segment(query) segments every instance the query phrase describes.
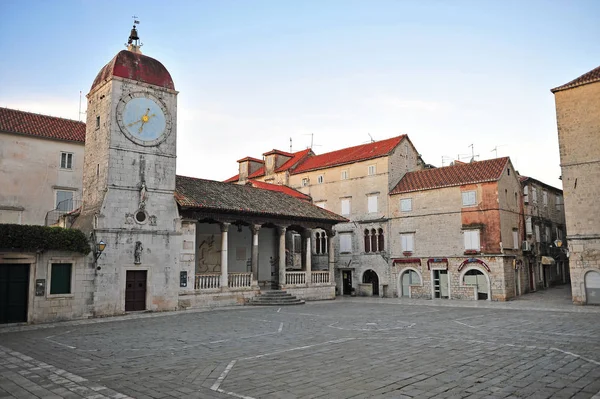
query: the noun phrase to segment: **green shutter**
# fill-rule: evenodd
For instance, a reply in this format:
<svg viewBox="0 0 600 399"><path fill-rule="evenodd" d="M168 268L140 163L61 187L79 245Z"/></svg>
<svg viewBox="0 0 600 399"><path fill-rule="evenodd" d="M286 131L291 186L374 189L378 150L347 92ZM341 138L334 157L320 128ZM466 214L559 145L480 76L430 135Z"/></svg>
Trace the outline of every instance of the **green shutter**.
<svg viewBox="0 0 600 399"><path fill-rule="evenodd" d="M52 264L51 273L51 282L50 293L51 295L60 294L71 294L71 274L72 264L68 263L56 263Z"/></svg>

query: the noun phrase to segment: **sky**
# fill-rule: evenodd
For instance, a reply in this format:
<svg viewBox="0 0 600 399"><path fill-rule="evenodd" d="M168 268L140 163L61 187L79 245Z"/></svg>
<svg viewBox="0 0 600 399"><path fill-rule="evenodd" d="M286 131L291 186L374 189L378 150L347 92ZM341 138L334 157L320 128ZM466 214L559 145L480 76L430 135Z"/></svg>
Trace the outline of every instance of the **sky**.
<svg viewBox="0 0 600 399"><path fill-rule="evenodd" d="M85 97L97 73L125 45L135 16L138 20L143 53L161 61L169 71L179 92L177 119L177 174L224 181L238 172L237 160L247 156L261 158L263 153L275 149L290 151L299 151L311 146L317 154L406 134L427 163L445 167L454 159L465 161L509 156L518 172L562 189L554 99L550 89L565 83L600 65L600 2L596 0L495 1L277 0L146 1L140 2L81 0L42 1L0 0L0 106L85 121L79 110L80 91L85 112Z"/></svg>

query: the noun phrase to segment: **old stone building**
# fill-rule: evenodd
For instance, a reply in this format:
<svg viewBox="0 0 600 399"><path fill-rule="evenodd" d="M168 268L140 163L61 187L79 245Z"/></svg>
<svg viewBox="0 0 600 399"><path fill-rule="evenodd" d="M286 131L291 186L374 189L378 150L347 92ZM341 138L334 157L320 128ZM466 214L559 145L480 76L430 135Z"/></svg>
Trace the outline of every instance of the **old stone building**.
<svg viewBox="0 0 600 399"><path fill-rule="evenodd" d="M85 123L5 108L0 109L0 223L7 223L41 225L54 223L60 215L79 207L81 202L85 130Z"/></svg>
<svg viewBox="0 0 600 399"><path fill-rule="evenodd" d="M525 240L522 247L526 261L529 287L531 291L541 288L546 288L551 285L565 283L569 280L569 264L567 254L565 235L564 204L562 190L553 187L533 178L522 176L520 178L523 195L523 212L525 223Z"/></svg>
<svg viewBox="0 0 600 399"><path fill-rule="evenodd" d="M263 182L245 186L180 176L175 173L177 126L177 92L168 70L158 61L139 52L137 32L134 26L128 50L121 51L99 72L88 94L87 124L75 124L77 129L85 126L85 135L78 136L80 144L85 139L85 153L66 159L79 159L84 178L72 176L73 187L82 187L82 203L61 222L82 231L89 237L93 252L87 256L60 251L31 252L0 246L0 322L40 322L115 315L130 311L159 311L247 303L265 290L286 289L301 300L334 299L332 241L319 240L317 245L331 254L323 264L313 265L311 253L313 228L333 237L333 225L348 220L312 204L305 195L290 188ZM64 160L56 149L67 152L65 146L51 146L52 138L40 137L34 146L43 163L39 171L47 173L57 168L52 162L47 170L48 159ZM18 204L19 182L29 177L31 169L15 167L14 161L7 173L2 195ZM27 158L15 150L24 139L11 132L9 151L13 159ZM51 129L59 118L39 118L39 132L58 132ZM289 254L297 254L297 262L287 268Z"/></svg>
<svg viewBox="0 0 600 399"><path fill-rule="evenodd" d="M353 294L383 296L392 296L394 291L389 288L395 284L391 279L389 263L390 244L388 240L390 235L388 204L388 192L407 172L421 169L425 166L407 135L388 139L317 155L309 149L294 153L273 150L264 154L264 161L249 157L240 160L240 173L227 181L242 183L249 181L265 181L288 186L305 194L318 206L344 216L350 222L337 224L335 241L336 279L338 294L349 295ZM328 245L316 245L316 243L331 241L329 232L317 229L313 235L313 257L317 267L326 267L329 249Z"/></svg>
<svg viewBox="0 0 600 399"><path fill-rule="evenodd" d="M506 300L529 291L521 249L523 230L521 214L521 188L518 176L508 157L469 163L455 162L452 166L408 172L390 192L390 248L392 289L399 296L418 298Z"/></svg>
<svg viewBox="0 0 600 399"><path fill-rule="evenodd" d="M559 143L561 162L568 247L570 256L570 271L573 302L579 304L600 304L600 213L598 203L600 190L600 66L566 84L552 89L555 96Z"/></svg>

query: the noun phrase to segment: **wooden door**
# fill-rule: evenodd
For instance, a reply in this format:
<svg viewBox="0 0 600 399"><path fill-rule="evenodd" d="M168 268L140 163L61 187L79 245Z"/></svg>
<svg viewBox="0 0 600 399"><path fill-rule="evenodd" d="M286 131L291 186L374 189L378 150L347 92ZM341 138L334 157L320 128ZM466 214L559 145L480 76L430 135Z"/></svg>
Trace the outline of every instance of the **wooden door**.
<svg viewBox="0 0 600 399"><path fill-rule="evenodd" d="M141 270L128 270L126 276L126 288L125 311L139 311L146 310L146 293L147 271Z"/></svg>
<svg viewBox="0 0 600 399"><path fill-rule="evenodd" d="M29 284L29 274L30 264L0 264L0 323L6 323L27 322L27 311Z"/></svg>
<svg viewBox="0 0 600 399"><path fill-rule="evenodd" d="M343 295L350 295L352 290L352 278L351 271L342 271L342 277L343 281L342 292Z"/></svg>

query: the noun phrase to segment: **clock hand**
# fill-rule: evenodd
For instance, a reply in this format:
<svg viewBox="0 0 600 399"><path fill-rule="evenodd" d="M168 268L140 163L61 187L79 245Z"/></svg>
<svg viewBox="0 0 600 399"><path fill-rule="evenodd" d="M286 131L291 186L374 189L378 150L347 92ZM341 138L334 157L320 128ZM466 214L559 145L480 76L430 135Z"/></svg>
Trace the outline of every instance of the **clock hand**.
<svg viewBox="0 0 600 399"><path fill-rule="evenodd" d="M133 122L125 126L130 127L141 122L142 122L142 120L138 120L138 121Z"/></svg>

